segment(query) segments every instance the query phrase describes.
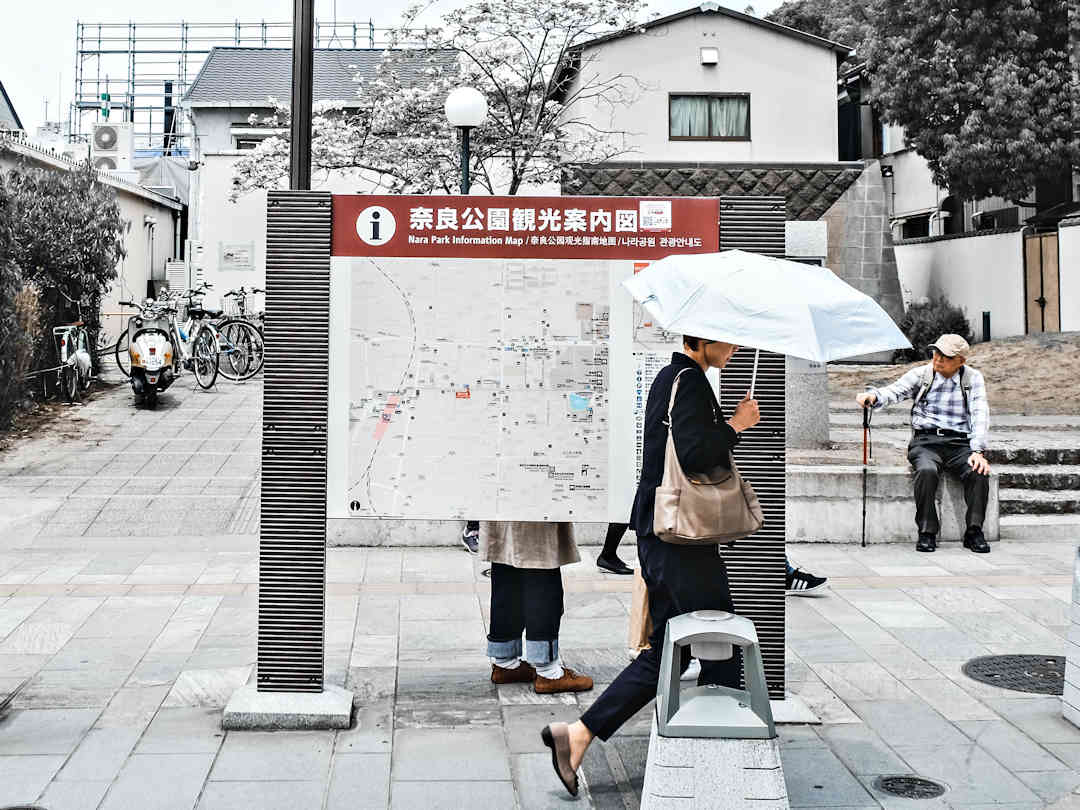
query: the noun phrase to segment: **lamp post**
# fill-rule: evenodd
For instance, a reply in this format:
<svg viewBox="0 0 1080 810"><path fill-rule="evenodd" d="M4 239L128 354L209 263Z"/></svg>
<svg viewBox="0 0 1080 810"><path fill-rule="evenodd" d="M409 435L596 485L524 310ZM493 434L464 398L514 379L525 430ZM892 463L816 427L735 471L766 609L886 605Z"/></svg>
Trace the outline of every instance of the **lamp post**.
<svg viewBox="0 0 1080 810"><path fill-rule="evenodd" d="M469 165L470 161L469 136L470 130L482 124L487 115L488 109L487 101L483 94L473 87L457 87L449 93L445 101L444 110L449 123L460 130L461 136L461 194L469 195L470 187Z"/></svg>

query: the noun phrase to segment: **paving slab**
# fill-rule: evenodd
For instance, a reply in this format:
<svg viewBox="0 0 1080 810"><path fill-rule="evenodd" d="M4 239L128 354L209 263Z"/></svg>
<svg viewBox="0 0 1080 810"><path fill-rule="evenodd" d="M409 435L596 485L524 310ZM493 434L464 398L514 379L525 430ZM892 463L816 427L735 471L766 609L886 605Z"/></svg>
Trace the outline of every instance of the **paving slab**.
<svg viewBox="0 0 1080 810"><path fill-rule="evenodd" d="M433 781L476 780L480 781L509 780L510 776L507 744L500 729L405 729L395 732L392 779L396 782L412 780Z"/></svg>
<svg viewBox="0 0 1080 810"><path fill-rule="evenodd" d="M100 709L24 709L12 710L0 717L0 755L66 755L73 751L92 725L100 713Z"/></svg>
<svg viewBox="0 0 1080 810"><path fill-rule="evenodd" d="M22 804L32 804L45 789L64 762L64 756L36 755L20 755L16 756L0 755L0 806Z"/></svg>
<svg viewBox="0 0 1080 810"><path fill-rule="evenodd" d="M283 780L308 781L324 779L329 770L334 738L333 732L301 731L259 732L231 732L222 746L210 775L210 781L256 781Z"/></svg>
<svg viewBox="0 0 1080 810"><path fill-rule="evenodd" d="M335 756L325 810L385 810L389 802L391 761L389 753L381 754L344 753Z"/></svg>
<svg viewBox="0 0 1080 810"><path fill-rule="evenodd" d="M96 810L111 784L109 781L53 781L40 799L40 805L51 810Z"/></svg>
<svg viewBox="0 0 1080 810"><path fill-rule="evenodd" d="M115 783L111 787L101 805L101 810L191 810L198 799L213 761L213 754L137 754L130 757Z"/></svg>
<svg viewBox="0 0 1080 810"><path fill-rule="evenodd" d="M420 807L426 810L459 810L469 807L513 808L515 804L514 786L509 778L505 781L392 781L390 810L415 810Z"/></svg>

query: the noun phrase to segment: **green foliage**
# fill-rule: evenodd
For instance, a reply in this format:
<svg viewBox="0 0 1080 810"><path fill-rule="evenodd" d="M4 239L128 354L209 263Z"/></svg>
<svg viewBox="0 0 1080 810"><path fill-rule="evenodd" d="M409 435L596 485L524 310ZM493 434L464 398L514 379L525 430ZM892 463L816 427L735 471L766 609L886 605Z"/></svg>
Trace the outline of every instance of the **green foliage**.
<svg viewBox="0 0 1080 810"><path fill-rule="evenodd" d="M970 342L974 339L971 328L963 310L950 304L944 297L926 302L911 305L898 325L912 345L912 349L898 350L894 356L894 362L911 362L926 359L928 346L944 334L958 334Z"/></svg>
<svg viewBox="0 0 1080 810"><path fill-rule="evenodd" d="M90 345L96 345L100 324L100 302L117 276L117 264L124 254L122 238L124 227L113 189L97 181L97 174L88 163L70 171L45 170L24 163L8 173L5 184L10 198L8 213L12 235L9 258L19 268L23 282L34 286L38 292L42 319L45 324L55 325L78 318L80 309L89 331ZM33 368L55 365L55 350L50 329L43 329L35 339Z"/></svg>
<svg viewBox="0 0 1080 810"><path fill-rule="evenodd" d="M97 181L97 174L87 163L73 171L44 170L23 162L5 174L0 173L0 427L5 427L27 391L22 379L28 371L56 365L56 351L50 327L79 317L80 308L69 301L80 302L82 319L89 325L91 347L96 344L100 323L100 302L117 276L117 263L124 254L121 236L125 228L112 189Z"/></svg>
<svg viewBox="0 0 1080 810"><path fill-rule="evenodd" d="M1068 0L870 0L865 54L871 79L871 98L884 120L904 126L909 145L927 160L936 183L967 200L998 196L1015 201L1026 198L1034 187L1065 172L1080 159L1071 94Z"/></svg>
<svg viewBox="0 0 1080 810"><path fill-rule="evenodd" d="M867 17L867 0L844 1L840 0L788 0L768 15L766 19L792 28L850 46L857 52L855 59L861 58L859 53L869 34L870 23Z"/></svg>

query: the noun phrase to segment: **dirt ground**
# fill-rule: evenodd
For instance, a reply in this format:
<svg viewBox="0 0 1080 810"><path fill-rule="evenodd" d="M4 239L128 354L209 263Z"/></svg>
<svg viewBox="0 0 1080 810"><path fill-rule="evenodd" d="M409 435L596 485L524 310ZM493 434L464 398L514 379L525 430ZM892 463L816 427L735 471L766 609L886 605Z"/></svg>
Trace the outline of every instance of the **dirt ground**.
<svg viewBox="0 0 1080 810"><path fill-rule="evenodd" d="M1029 415L1046 415L1076 413L1080 408L1080 332L1050 333L1003 339L973 345L968 364L982 372L986 381L991 408L996 412ZM890 365L830 365L828 369L829 396L832 403L850 399L870 385L886 384L894 381L907 371L921 363Z"/></svg>

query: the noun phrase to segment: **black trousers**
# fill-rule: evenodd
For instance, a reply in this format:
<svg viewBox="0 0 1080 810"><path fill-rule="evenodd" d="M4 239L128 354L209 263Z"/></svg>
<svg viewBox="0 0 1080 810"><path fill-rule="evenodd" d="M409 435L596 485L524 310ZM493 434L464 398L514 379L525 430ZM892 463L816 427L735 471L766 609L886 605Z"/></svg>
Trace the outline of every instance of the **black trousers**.
<svg viewBox="0 0 1080 810"><path fill-rule="evenodd" d="M489 657L505 659L522 656L532 665L546 665L559 658L558 639L564 605L561 569L532 569L518 568L495 562L491 566L491 615L488 639L488 653ZM522 638L524 633L526 641L523 655Z"/></svg>
<svg viewBox="0 0 1080 810"><path fill-rule="evenodd" d="M942 471L958 475L963 485L967 508L966 527L982 527L989 497L989 476L973 471L967 463L971 453L970 444L966 438L925 435L915 435L909 445L908 458L914 468L914 495L916 503L916 524L920 533L938 534L940 526L935 500Z"/></svg>
<svg viewBox="0 0 1080 810"><path fill-rule="evenodd" d="M644 651L624 669L582 717L582 722L597 736L605 741L624 723L656 696L664 636L669 618L696 610L713 609L734 612L725 565L716 546L693 547L669 544L651 534L638 537L638 551L643 575L649 590L649 607L653 628L649 650ZM735 647L735 656L725 661L701 661L702 670L698 684L718 684L738 689L741 678L741 651ZM679 671L684 671L690 662L690 648L685 647Z"/></svg>

